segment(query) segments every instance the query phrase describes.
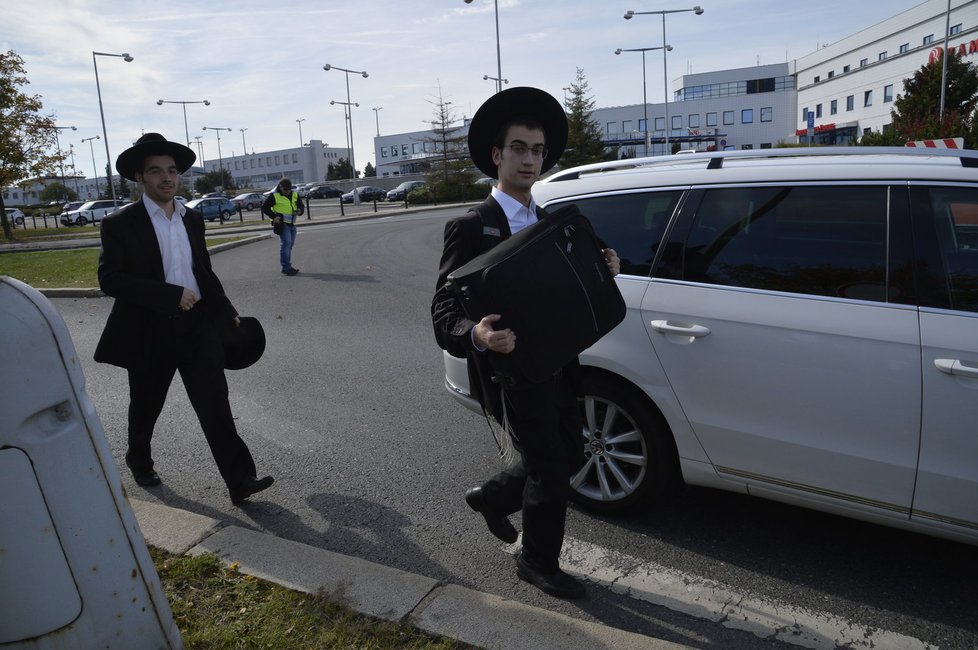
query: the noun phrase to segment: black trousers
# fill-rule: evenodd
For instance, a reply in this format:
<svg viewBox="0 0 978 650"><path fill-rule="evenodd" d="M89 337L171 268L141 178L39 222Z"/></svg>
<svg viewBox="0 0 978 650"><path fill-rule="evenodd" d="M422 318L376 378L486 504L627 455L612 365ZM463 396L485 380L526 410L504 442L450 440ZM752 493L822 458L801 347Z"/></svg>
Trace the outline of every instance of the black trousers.
<svg viewBox="0 0 978 650"><path fill-rule="evenodd" d="M515 465L499 473L483 484L482 489L487 505L498 513L508 515L522 510L523 543L522 552L525 560L544 573L556 571L564 535L570 474L580 468L583 458L582 426L575 393L561 374L549 381L520 390L506 389L505 394L507 417L522 459Z"/></svg>
<svg viewBox="0 0 978 650"><path fill-rule="evenodd" d="M164 405L174 374L178 371L222 477L229 488L236 488L245 478L256 475L255 463L246 444L237 433L229 403L227 382L225 377L223 349L216 330L202 301L181 317L154 321L147 333L148 346L145 363L129 368L130 404L129 408L127 465L135 470L152 470L153 464L151 442L155 425Z"/></svg>

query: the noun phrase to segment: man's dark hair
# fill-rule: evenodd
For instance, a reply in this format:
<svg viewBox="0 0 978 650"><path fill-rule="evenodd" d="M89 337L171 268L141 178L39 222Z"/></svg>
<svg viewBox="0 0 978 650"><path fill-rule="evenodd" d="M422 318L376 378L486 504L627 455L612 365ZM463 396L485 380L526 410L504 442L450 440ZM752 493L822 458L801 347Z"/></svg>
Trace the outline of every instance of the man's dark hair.
<svg viewBox="0 0 978 650"><path fill-rule="evenodd" d="M292 181L288 178L282 178L278 184L279 189L288 191L292 189Z"/></svg>
<svg viewBox="0 0 978 650"><path fill-rule="evenodd" d="M514 126L521 126L533 130L539 130L544 132L546 142L546 130L540 121L530 116L524 115L522 116L517 116L508 120L502 124L496 133L493 140L493 146L497 148L502 149L506 144L505 140L508 130Z"/></svg>

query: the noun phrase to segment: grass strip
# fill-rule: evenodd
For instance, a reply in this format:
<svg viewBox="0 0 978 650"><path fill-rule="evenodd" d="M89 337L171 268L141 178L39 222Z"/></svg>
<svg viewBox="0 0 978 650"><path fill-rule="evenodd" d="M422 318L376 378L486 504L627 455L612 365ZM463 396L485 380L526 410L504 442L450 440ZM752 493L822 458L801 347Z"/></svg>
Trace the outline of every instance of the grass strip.
<svg viewBox="0 0 978 650"><path fill-rule="evenodd" d="M85 248L64 250L12 252L0 254L0 275L7 275L22 281L36 288L85 288L98 286L97 271L99 248ZM214 238L207 240L208 247L253 236L253 234Z"/></svg>
<svg viewBox="0 0 978 650"><path fill-rule="evenodd" d="M408 626L370 618L354 612L323 593L309 594L294 591L238 572L235 565L226 568L214 554L195 557L173 555L156 548L149 549L184 643L187 649L266 649L291 648L387 650L459 650L467 647L451 639L435 638Z"/></svg>

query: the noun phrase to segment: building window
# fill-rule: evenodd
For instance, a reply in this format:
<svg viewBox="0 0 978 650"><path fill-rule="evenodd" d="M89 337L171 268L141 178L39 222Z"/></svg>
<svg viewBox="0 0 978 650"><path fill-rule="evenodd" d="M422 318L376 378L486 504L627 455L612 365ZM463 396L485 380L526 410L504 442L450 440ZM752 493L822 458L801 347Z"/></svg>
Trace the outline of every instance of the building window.
<svg viewBox="0 0 978 650"><path fill-rule="evenodd" d="M846 111L850 111L854 110L854 95L848 95L846 99Z"/></svg>
<svg viewBox="0 0 978 650"><path fill-rule="evenodd" d="M866 58L864 58L860 60L860 67L865 67L867 64L868 66L868 59Z"/></svg>
<svg viewBox="0 0 978 650"><path fill-rule="evenodd" d="M690 114L688 117L688 122L689 128L700 128L700 119L699 114Z"/></svg>
<svg viewBox="0 0 978 650"><path fill-rule="evenodd" d="M672 126L671 127L673 130L682 129L682 115L675 115L671 117Z"/></svg>
<svg viewBox="0 0 978 650"><path fill-rule="evenodd" d="M873 100L873 90L868 90L864 92L864 107L868 107L872 106Z"/></svg>
<svg viewBox="0 0 978 650"><path fill-rule="evenodd" d="M753 145L751 144L742 144L741 147L742 150L751 150L753 149Z"/></svg>
<svg viewBox="0 0 978 650"><path fill-rule="evenodd" d="M932 34L925 36L922 41L922 44L925 46L929 45L933 43L934 36L935 35Z"/></svg>
<svg viewBox="0 0 978 650"><path fill-rule="evenodd" d="M823 112L822 108L822 104L818 104L816 105L815 116L817 118L821 118Z"/></svg>
<svg viewBox="0 0 978 650"><path fill-rule="evenodd" d="M717 112L708 112L706 115L706 127L717 127Z"/></svg>
<svg viewBox="0 0 978 650"><path fill-rule="evenodd" d="M632 121L630 120L625 120L627 121L623 121L623 127L622 129L623 133L631 133L632 131Z"/></svg>
<svg viewBox="0 0 978 650"><path fill-rule="evenodd" d="M843 73L849 73L851 69L851 66L849 65L845 65L843 68Z"/></svg>
<svg viewBox="0 0 978 650"><path fill-rule="evenodd" d="M387 147L382 147L380 148L381 158L385 159L388 157L387 154Z"/></svg>
<svg viewBox="0 0 978 650"><path fill-rule="evenodd" d="M281 157L277 155L275 157L275 166L278 166L282 164L281 161Z"/></svg>
<svg viewBox="0 0 978 650"><path fill-rule="evenodd" d="M962 24L958 24L950 27L949 35L952 36L956 35L960 33L962 29Z"/></svg>
<svg viewBox="0 0 978 650"><path fill-rule="evenodd" d="M734 124L734 111L723 111L723 125L730 125Z"/></svg>
<svg viewBox="0 0 978 650"><path fill-rule="evenodd" d="M838 111L838 104L837 100L831 100L830 105L830 115L836 115Z"/></svg>
<svg viewBox="0 0 978 650"><path fill-rule="evenodd" d="M900 45L899 50L900 54L905 53L909 51L909 43L905 43L905 44Z"/></svg>
<svg viewBox="0 0 978 650"><path fill-rule="evenodd" d="M654 121L654 131L665 131L665 117L657 117Z"/></svg>
<svg viewBox="0 0 978 650"><path fill-rule="evenodd" d="M773 119L773 107L762 107L760 110L760 122L771 122Z"/></svg>
<svg viewBox="0 0 978 650"><path fill-rule="evenodd" d="M617 133L617 122L608 122L606 125L606 131L609 135Z"/></svg>
<svg viewBox="0 0 978 650"><path fill-rule="evenodd" d="M638 121L638 130L644 134L647 130L647 121L644 117Z"/></svg>
<svg viewBox="0 0 978 650"><path fill-rule="evenodd" d="M883 99L884 103L891 102L893 101L893 85L891 84L884 87L884 97Z"/></svg>
<svg viewBox="0 0 978 650"><path fill-rule="evenodd" d="M827 77L830 79L834 78L834 69L833 71L829 71Z"/></svg>
<svg viewBox="0 0 978 650"><path fill-rule="evenodd" d="M409 155L408 146L407 144L402 144L401 147L401 155L403 156L407 156Z"/></svg>
<svg viewBox="0 0 978 650"><path fill-rule="evenodd" d="M760 149L771 149L772 147L772 143L768 142L769 143L760 143Z"/></svg>
<svg viewBox="0 0 978 650"><path fill-rule="evenodd" d="M806 107L802 109L801 118L802 122L807 122L808 119L809 109Z"/></svg>
<svg viewBox="0 0 978 650"><path fill-rule="evenodd" d="M742 109L741 114L741 124L749 124L753 123L753 109Z"/></svg>
<svg viewBox="0 0 978 650"><path fill-rule="evenodd" d="M814 78L814 79L813 83L817 83L816 84L820 82L820 76L816 75Z"/></svg>
<svg viewBox="0 0 978 650"><path fill-rule="evenodd" d="M881 61L885 60L887 57L887 51L882 51L884 52L880 52L878 56L878 60Z"/></svg>

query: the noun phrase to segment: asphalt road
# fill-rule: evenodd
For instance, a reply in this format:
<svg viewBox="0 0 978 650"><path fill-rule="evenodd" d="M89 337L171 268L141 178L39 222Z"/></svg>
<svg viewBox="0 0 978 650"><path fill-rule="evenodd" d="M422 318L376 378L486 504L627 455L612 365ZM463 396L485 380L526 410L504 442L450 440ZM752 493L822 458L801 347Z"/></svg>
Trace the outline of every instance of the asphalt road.
<svg viewBox="0 0 978 650"><path fill-rule="evenodd" d="M697 647L752 648L799 647L777 638L739 629L733 617L704 615L695 605L667 607L595 583L586 601L568 603L552 599L516 580L512 557L461 500L464 491L496 470L495 447L484 421L457 405L442 389L442 356L433 340L428 309L439 257L443 224L452 212L421 212L356 222L308 226L300 231L292 260L303 272L292 279L279 273L277 240L270 239L214 255L214 265L239 312L261 319L269 339L265 357L253 368L229 373L232 406L242 435L250 444L261 472L275 475L277 484L241 509L231 505L180 383L176 380L156 431L154 454L164 486L149 490L139 488L123 470L126 487L131 494L284 537L579 617ZM707 579L742 599L811 612L859 629L889 631L909 647L978 648L978 549L728 493L692 488L665 514L602 518L572 508L568 520L567 537L593 551L613 582L635 574L639 562L651 562L675 572L679 585ZM121 462L125 449L126 377L122 370L90 361L111 302L107 299L53 299L67 323L84 366L88 391L98 410L114 454Z"/></svg>

